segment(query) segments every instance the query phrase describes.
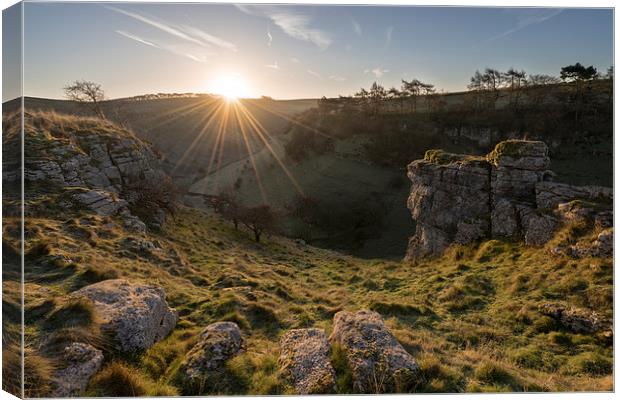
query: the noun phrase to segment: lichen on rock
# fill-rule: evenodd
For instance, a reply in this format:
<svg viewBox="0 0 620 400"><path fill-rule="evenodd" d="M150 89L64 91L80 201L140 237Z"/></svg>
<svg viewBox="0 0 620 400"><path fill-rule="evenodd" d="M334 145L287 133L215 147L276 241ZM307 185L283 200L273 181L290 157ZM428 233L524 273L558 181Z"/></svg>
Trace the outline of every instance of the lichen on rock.
<svg viewBox="0 0 620 400"><path fill-rule="evenodd" d="M279 363L284 376L288 377L297 394L323 394L335 392L335 373L329 358L331 348L325 330L314 328L308 329L294 329L285 333L280 340L280 352Z"/></svg>
<svg viewBox="0 0 620 400"><path fill-rule="evenodd" d="M353 389L360 393L392 393L405 392L421 381L420 369L416 361L401 345L387 328L379 314L372 311L362 310L355 313L345 311L341 311L335 314L333 331L330 337L331 342L340 346L345 352L353 380Z"/></svg>
<svg viewBox="0 0 620 400"><path fill-rule="evenodd" d="M72 297L84 297L89 299L93 302L96 312L102 323L102 329L110 332L119 344L121 350L128 352L147 349L168 335L178 320L178 314L176 310L169 307L166 301L164 289L157 286L132 283L124 279L109 279L90 285L72 293Z"/></svg>

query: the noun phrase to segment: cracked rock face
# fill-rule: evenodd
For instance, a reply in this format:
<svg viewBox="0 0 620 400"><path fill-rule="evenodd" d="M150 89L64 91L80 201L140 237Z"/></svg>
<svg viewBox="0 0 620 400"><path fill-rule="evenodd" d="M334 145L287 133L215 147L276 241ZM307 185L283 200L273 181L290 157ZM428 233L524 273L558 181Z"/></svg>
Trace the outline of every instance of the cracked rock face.
<svg viewBox="0 0 620 400"><path fill-rule="evenodd" d="M311 328L309 329L296 329L285 332L280 341L280 353L279 362L282 370L290 380L297 394L323 394L335 392L335 372L330 361L330 354L331 348L324 329Z"/></svg>
<svg viewBox="0 0 620 400"><path fill-rule="evenodd" d="M346 354L348 364L352 374L354 390L360 393L393 393L404 392L420 379L420 369L414 358L407 352L386 327L381 317L377 312L363 310L355 313L344 311L338 312L334 317L334 327L329 341L342 347Z"/></svg>
<svg viewBox="0 0 620 400"><path fill-rule="evenodd" d="M75 342L64 348L63 358L67 365L66 367L57 371L54 378L56 388L51 397L68 397L79 396L86 388L90 379L101 367L104 357L102 352L88 344Z"/></svg>
<svg viewBox="0 0 620 400"><path fill-rule="evenodd" d="M43 184L47 191L53 190L68 194L60 204L68 209L75 206L87 208L100 215L106 216L120 214L129 215L128 207L131 202L133 186L142 181L155 182L163 180L165 175L156 156L149 146L129 132L106 121L65 117L42 116L26 112L24 116L24 144L26 157L24 161L24 176L26 188L35 188ZM4 149L3 154L3 179L5 183L19 182L18 158L20 153L13 150L19 143L19 134L3 138Z"/></svg>
<svg viewBox="0 0 620 400"><path fill-rule="evenodd" d="M241 351L243 341L240 329L235 322L218 322L209 325L204 329L197 344L190 350L180 366L181 373L184 379L191 382L196 381L205 376L208 372L217 370L223 367L226 361Z"/></svg>
<svg viewBox="0 0 620 400"><path fill-rule="evenodd" d="M123 279L111 279L91 284L71 294L76 297L86 297L94 303L96 313L101 320L103 329L112 333L123 351L136 351L150 348L153 344L167 336L179 320L177 311L169 307L166 301L164 289L157 286L132 283Z"/></svg>
<svg viewBox="0 0 620 400"><path fill-rule="evenodd" d="M604 228L612 225L613 215L610 210L613 193L612 189L592 186L573 186L549 181L555 175L548 169L550 163L546 144L539 141L511 140L498 143L493 151L484 158L464 155L445 153L439 150L428 150L424 159L412 162L408 167L408 175L412 183L408 206L416 223L416 233L410 238L405 260L414 260L429 256L438 256L452 243L465 244L478 240L506 237L520 238L528 245L542 246L551 239L562 222L577 217L562 209L562 204L578 199L596 203L585 211L589 220Z"/></svg>
<svg viewBox="0 0 620 400"><path fill-rule="evenodd" d="M406 258L413 259L441 253L456 238L461 241L465 241L472 237L477 237L488 229L488 223L479 218L489 214L489 180L490 166L483 160L467 160L466 156L451 155L451 161L445 163L422 160L415 161L408 166L408 176L412 182L412 187L408 202L412 217L416 222L416 233L410 240Z"/></svg>

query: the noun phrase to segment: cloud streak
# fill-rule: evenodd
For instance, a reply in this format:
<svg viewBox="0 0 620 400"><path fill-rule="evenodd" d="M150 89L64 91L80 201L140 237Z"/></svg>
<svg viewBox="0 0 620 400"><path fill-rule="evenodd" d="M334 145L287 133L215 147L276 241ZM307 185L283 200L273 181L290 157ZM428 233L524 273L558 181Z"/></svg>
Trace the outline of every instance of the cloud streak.
<svg viewBox="0 0 620 400"><path fill-rule="evenodd" d="M197 62L204 63L207 61L207 55L213 55L210 53L199 55L195 54L196 51L206 52L197 46L189 45L194 49L185 49L181 46L168 44L155 42L154 40L148 40L131 33L120 30L114 31L124 37L145 45L167 51L171 53L185 57Z"/></svg>
<svg viewBox="0 0 620 400"><path fill-rule="evenodd" d="M264 66L267 68L273 69L275 70L279 70L280 68L277 62L277 61L273 63L275 64L270 64Z"/></svg>
<svg viewBox="0 0 620 400"><path fill-rule="evenodd" d="M353 26L354 31L358 36L362 36L362 28L361 26L356 20L352 19L351 22Z"/></svg>
<svg viewBox="0 0 620 400"><path fill-rule="evenodd" d="M385 44L386 46L390 45L392 41L392 37L394 29L394 27L393 26L389 26L386 30L386 39Z"/></svg>
<svg viewBox="0 0 620 400"><path fill-rule="evenodd" d="M203 31L198 28L186 25L179 26L162 21L153 17L132 12L111 6L103 6L106 8L113 11L127 16L144 23L185 41L203 47L209 47L214 46L237 52L237 47L232 43Z"/></svg>
<svg viewBox="0 0 620 400"><path fill-rule="evenodd" d="M312 43L323 50L330 46L332 42L330 35L325 31L311 27L312 19L308 16L304 14L292 12L283 8L271 6L259 6L244 4L235 4L236 8L247 14L261 17L268 18L285 33L289 36L296 39Z"/></svg>
<svg viewBox="0 0 620 400"><path fill-rule="evenodd" d="M321 79L321 75L314 71L310 69L309 70L308 68L307 73L317 78Z"/></svg>
<svg viewBox="0 0 620 400"><path fill-rule="evenodd" d="M153 42L147 40L139 37L137 36L121 30L116 30L115 32L125 37L133 40L146 45L149 46L159 48L159 46Z"/></svg>
<svg viewBox="0 0 620 400"><path fill-rule="evenodd" d="M532 9L527 9L507 10L507 11L516 15L517 23L514 27L496 36L492 37L487 40L491 41L499 39L519 31L530 26L544 22L556 16L565 10L559 8L555 9L540 9L534 8Z"/></svg>

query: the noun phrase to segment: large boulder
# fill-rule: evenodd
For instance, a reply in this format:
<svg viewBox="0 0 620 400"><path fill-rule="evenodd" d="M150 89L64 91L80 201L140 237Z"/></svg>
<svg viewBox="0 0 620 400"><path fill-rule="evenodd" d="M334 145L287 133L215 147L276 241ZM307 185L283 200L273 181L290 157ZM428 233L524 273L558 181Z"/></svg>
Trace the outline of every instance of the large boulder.
<svg viewBox="0 0 620 400"><path fill-rule="evenodd" d="M200 381L204 377L210 372L221 369L226 361L241 351L243 342L241 331L235 322L218 322L209 325L203 330L198 341L187 354L180 367L180 372L183 380L190 382Z"/></svg>
<svg viewBox="0 0 620 400"><path fill-rule="evenodd" d="M101 351L88 344L74 342L65 348L63 354L63 360L66 366L55 373L54 379L56 388L51 397L72 397L80 395L86 388L90 379L101 367L104 357Z"/></svg>
<svg viewBox="0 0 620 400"><path fill-rule="evenodd" d="M156 342L164 338L174 327L178 319L178 312L168 306L164 290L158 286L133 283L123 279L113 279L99 282L85 287L73 293L73 296L88 298L93 302L96 312L102 323L102 329L111 332L123 351L135 351L149 348Z"/></svg>
<svg viewBox="0 0 620 400"><path fill-rule="evenodd" d="M388 393L405 391L420 380L420 369L413 356L407 352L386 327L380 315L372 311L363 310L355 313L344 311L337 312L334 318L334 327L329 341L340 346L345 351L348 364L352 374L354 391L362 393Z"/></svg>
<svg viewBox="0 0 620 400"><path fill-rule="evenodd" d="M331 364L329 355L331 348L324 330L315 328L308 329L296 329L286 332L280 340L280 353L279 362L282 370L291 382L297 394L318 394L333 393L335 389L335 372Z"/></svg>

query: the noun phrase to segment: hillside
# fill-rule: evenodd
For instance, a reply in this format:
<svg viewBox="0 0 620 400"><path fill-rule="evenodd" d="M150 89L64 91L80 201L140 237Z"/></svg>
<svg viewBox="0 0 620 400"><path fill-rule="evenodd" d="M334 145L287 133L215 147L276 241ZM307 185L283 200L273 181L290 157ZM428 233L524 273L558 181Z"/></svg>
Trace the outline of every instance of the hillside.
<svg viewBox="0 0 620 400"><path fill-rule="evenodd" d="M210 159L218 137L218 131L222 130L221 161L223 165L247 157L248 153L235 116L228 111L224 100L210 96L138 100L130 99L109 100L103 103L103 109L108 118L133 131L137 136L153 145L155 150L163 156L164 167L175 179L178 184L188 185L205 173L205 160ZM247 113L251 114L262 127L273 135L277 135L287 127L291 117L316 105L316 99L282 101L266 99L249 99L240 101ZM54 111L66 114L90 116L90 111L78 104L68 101L26 97L24 106L30 110ZM15 100L4 104L5 112L12 112L20 105ZM258 151L263 144L259 141L252 140L253 151Z"/></svg>
<svg viewBox="0 0 620 400"><path fill-rule="evenodd" d="M419 366L415 379L393 389L380 383L364 392L613 391L612 307L613 303L613 259L607 256L574 256L552 250L561 244L591 240L597 228L578 222L565 224L547 245L531 248L513 239L497 239L450 246L443 255L433 260L403 261L363 259L273 235L257 244L243 227L238 230L215 214L184 206L168 207L165 202L145 207L142 182L162 169L146 144L128 131L104 121L34 112L27 115L26 148L35 149L27 164L25 242L26 397L39 397L57 393L58 371L83 359L66 353L77 344L97 355L91 359L83 393L88 396L258 394L296 394L280 358L282 336L296 328L320 328L332 333L337 312L370 309L380 314L390 332ZM170 307L174 308L175 324L156 321L158 327L166 326L166 334L136 351L120 347L96 304L75 294L99 282L113 283L119 277L134 285L141 283L160 286ZM5 189L3 237L3 345L4 387L15 393L18 374L19 280L19 219L17 198ZM184 379L188 362L194 360L196 346L204 345L203 329L214 322L233 321L241 330L242 352L225 353L224 360L197 385ZM359 392L358 372L347 349L337 344L327 344L328 357L335 371L335 393ZM16 120L4 118L4 186L10 188L16 183L11 167L19 153L11 151L16 142ZM76 159L83 163L78 176L70 176L64 166ZM82 194L96 192L108 200L82 203ZM104 181L116 167L121 179ZM101 138L101 147L93 146L93 136ZM137 150L130 158L123 149ZM147 208L150 214L136 213Z"/></svg>

